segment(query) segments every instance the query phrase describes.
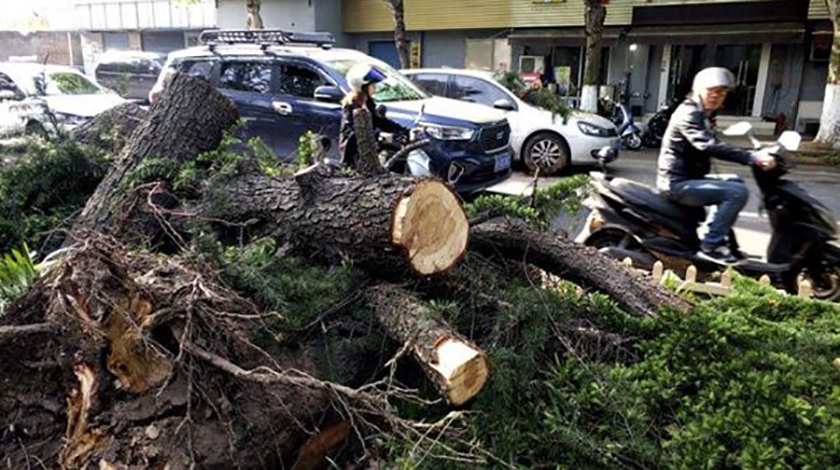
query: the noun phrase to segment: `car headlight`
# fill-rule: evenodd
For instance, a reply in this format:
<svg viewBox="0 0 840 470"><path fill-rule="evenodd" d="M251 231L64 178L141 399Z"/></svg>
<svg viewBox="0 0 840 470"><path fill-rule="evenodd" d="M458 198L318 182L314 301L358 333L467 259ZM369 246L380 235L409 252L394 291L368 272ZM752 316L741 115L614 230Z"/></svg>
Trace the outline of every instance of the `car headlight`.
<svg viewBox="0 0 840 470"><path fill-rule="evenodd" d="M604 137L610 137L611 132L607 129L591 123L583 121L578 121L578 127L583 134L591 136Z"/></svg>
<svg viewBox="0 0 840 470"><path fill-rule="evenodd" d="M430 137L440 140L471 140L474 134L474 130L467 128L442 126L427 124L422 124L423 128Z"/></svg>
<svg viewBox="0 0 840 470"><path fill-rule="evenodd" d="M77 115L71 114L60 113L56 113L57 118L63 123L69 125L80 125L86 123L89 119L89 118Z"/></svg>

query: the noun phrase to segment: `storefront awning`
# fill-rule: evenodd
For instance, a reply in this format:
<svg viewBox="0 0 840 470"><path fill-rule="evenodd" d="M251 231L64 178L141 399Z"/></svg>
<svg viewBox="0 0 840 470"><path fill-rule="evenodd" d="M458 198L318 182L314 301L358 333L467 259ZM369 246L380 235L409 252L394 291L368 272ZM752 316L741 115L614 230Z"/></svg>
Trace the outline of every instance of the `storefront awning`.
<svg viewBox="0 0 840 470"><path fill-rule="evenodd" d="M766 23L762 24L741 24L686 26L611 28L604 28L604 46L610 46L617 42L621 36L626 35L626 41L641 44L749 44L753 43L800 44L804 42L806 29L803 23ZM560 46L585 46L585 36L583 28L558 28L547 29L516 30L508 36L510 44L550 44Z"/></svg>

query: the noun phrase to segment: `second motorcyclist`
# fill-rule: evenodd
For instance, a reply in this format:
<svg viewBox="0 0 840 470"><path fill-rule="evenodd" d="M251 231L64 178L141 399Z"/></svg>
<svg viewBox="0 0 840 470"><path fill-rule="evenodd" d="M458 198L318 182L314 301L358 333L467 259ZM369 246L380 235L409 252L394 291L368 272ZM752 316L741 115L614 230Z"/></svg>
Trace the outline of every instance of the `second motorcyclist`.
<svg viewBox="0 0 840 470"><path fill-rule="evenodd" d="M776 162L773 156L765 152L753 153L719 141L715 134L715 114L723 105L729 90L734 82L732 73L725 68L713 67L700 71L695 77L691 93L676 110L672 116L664 136L658 162L657 187L668 198L680 204L695 207L716 206L715 214L710 222L698 256L713 262L725 264L738 263L739 257L728 248L727 237L739 214L748 200L749 190L741 178L721 178L710 175L712 157L748 165L757 165L766 170L774 169Z"/></svg>
<svg viewBox="0 0 840 470"><path fill-rule="evenodd" d="M375 129L380 132L395 133L406 132L405 128L397 123L377 114L374 98L377 84L384 81L387 77L384 72L375 66L364 64L357 64L350 69L347 74L347 79L352 91L346 95L342 103L342 116L339 141L339 150L344 164L355 168L358 155L357 138L353 113L356 109L365 108L370 112Z"/></svg>

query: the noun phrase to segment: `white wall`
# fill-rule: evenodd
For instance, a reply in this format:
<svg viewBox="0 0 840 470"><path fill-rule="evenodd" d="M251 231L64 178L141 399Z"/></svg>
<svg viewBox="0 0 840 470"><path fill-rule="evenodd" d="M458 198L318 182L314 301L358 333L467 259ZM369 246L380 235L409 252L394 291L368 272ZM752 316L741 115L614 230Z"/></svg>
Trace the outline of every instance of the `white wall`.
<svg viewBox="0 0 840 470"><path fill-rule="evenodd" d="M281 29L293 31L315 31L316 29L314 0L262 0L261 15L265 28L270 29ZM225 29L244 29L246 25L246 13L245 0L218 0L217 19L218 27Z"/></svg>

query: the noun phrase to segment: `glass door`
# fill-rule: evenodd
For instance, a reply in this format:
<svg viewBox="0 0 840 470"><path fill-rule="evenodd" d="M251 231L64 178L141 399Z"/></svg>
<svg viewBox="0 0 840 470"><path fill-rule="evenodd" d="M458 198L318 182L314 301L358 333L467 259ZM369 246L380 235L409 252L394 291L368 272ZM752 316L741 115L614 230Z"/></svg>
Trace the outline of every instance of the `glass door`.
<svg viewBox="0 0 840 470"><path fill-rule="evenodd" d="M751 115L757 86L762 48L760 44L742 44L738 45L723 45L717 47L716 56L716 65L728 68L735 77L735 85L729 94L720 113L729 115L744 116Z"/></svg>
<svg viewBox="0 0 840 470"><path fill-rule="evenodd" d="M668 102L675 98L682 98L689 94L691 90L694 75L702 68L703 62L703 51L706 46L700 45L674 45L671 49L671 57L668 87Z"/></svg>

